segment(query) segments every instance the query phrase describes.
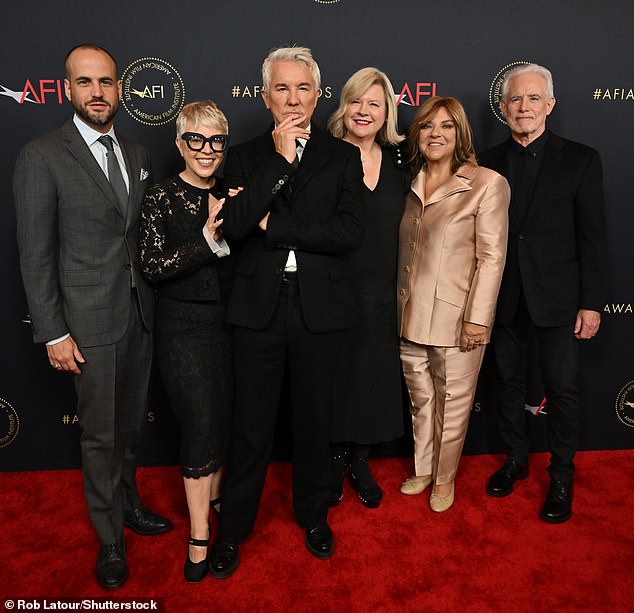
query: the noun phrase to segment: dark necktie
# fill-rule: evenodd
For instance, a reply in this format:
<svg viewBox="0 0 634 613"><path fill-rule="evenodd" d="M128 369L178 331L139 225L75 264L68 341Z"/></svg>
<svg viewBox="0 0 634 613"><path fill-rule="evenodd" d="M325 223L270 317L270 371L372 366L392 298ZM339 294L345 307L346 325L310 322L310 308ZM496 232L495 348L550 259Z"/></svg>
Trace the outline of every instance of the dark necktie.
<svg viewBox="0 0 634 613"><path fill-rule="evenodd" d="M296 139L296 157L291 164L296 171L299 166L300 162L300 152L303 153L303 147L301 143ZM289 180L287 184L288 186L288 194L292 195L293 190L293 186L295 175L293 175Z"/></svg>
<svg viewBox="0 0 634 613"><path fill-rule="evenodd" d="M532 193L533 184L532 177L532 168L533 156L529 149L525 148L519 155L519 161L514 182L512 196L513 207L520 223L524 221Z"/></svg>
<svg viewBox="0 0 634 613"><path fill-rule="evenodd" d="M98 140L107 149L107 161L108 177L114 192L120 205L120 209L125 216L127 211L128 197L128 193L119 163L117 159L114 151L112 138L108 135L103 135Z"/></svg>
<svg viewBox="0 0 634 613"><path fill-rule="evenodd" d="M293 162L292 165L295 169L297 169L299 165L300 161L300 154L303 154L303 150L304 148L300 141L296 139L296 157Z"/></svg>

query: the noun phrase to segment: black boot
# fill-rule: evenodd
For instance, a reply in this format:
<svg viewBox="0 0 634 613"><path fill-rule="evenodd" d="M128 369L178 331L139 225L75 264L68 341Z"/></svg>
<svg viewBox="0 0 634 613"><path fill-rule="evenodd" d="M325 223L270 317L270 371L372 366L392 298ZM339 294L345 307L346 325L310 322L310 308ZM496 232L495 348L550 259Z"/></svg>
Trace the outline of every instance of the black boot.
<svg viewBox="0 0 634 613"><path fill-rule="evenodd" d="M358 497L365 506L369 508L375 508L379 506L382 496L382 491L371 474L368 462L369 446L354 445L351 452L350 468L349 473L352 486L357 492Z"/></svg>

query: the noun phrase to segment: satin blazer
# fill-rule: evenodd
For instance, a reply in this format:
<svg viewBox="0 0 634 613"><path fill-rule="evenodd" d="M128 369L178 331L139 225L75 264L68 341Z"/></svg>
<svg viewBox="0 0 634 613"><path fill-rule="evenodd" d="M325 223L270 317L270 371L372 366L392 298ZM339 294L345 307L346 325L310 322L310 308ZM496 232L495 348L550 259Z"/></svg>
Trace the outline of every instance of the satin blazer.
<svg viewBox="0 0 634 613"><path fill-rule="evenodd" d="M400 227L398 280L399 330L401 336L416 343L435 346L459 346L463 321L486 326L488 342L505 261L508 227L508 208L510 200L510 189L506 179L494 171L469 164L465 164L425 200L425 175L422 170L413 180Z"/></svg>
<svg viewBox="0 0 634 613"><path fill-rule="evenodd" d="M151 178L149 154L142 146L117 134L122 150L129 179L128 208L123 216L111 185L71 119L58 130L31 142L22 149L17 159L14 176L14 193L21 270L32 322L34 342L46 342L69 333L80 346L93 346L114 343L125 333L128 320L132 276L146 328L153 328L154 294L138 269L138 226L141 204Z"/></svg>

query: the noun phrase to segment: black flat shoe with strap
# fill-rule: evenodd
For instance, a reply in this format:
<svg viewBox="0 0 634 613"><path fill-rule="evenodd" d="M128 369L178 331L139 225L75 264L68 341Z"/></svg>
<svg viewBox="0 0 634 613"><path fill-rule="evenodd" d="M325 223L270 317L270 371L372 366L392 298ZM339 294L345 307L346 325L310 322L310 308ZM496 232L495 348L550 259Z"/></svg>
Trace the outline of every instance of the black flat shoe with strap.
<svg viewBox="0 0 634 613"><path fill-rule="evenodd" d="M193 583L198 583L205 577L208 571L208 554L201 562L192 562L189 556L189 551L188 553L184 568L184 576L187 581ZM190 536L188 543L190 545L200 547L209 547L209 538L205 539L195 539Z"/></svg>

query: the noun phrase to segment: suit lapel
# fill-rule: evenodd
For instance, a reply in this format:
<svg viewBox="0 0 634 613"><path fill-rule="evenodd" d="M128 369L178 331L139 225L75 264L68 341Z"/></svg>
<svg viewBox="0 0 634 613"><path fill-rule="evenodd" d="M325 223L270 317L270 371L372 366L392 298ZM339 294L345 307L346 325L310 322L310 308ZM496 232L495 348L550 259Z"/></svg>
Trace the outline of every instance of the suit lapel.
<svg viewBox="0 0 634 613"><path fill-rule="evenodd" d="M522 226L527 226L535 215L544 202L547 191L556 183L564 159L563 148L563 141L558 137L551 133L545 151L541 169L537 178L533 194L526 213L525 219Z"/></svg>
<svg viewBox="0 0 634 613"><path fill-rule="evenodd" d="M424 198L425 190L425 173L421 170L415 178L412 184L412 191L414 191L425 207L436 204L457 193L471 190L472 188L470 183L473 175L473 167L465 163L450 178L435 189L428 199Z"/></svg>
<svg viewBox="0 0 634 613"><path fill-rule="evenodd" d="M107 178L88 147L71 120L64 125L63 132L63 137L67 145L69 152L80 164L85 171L94 181L104 194L108 200L121 216L120 207L111 185Z"/></svg>
<svg viewBox="0 0 634 613"><path fill-rule="evenodd" d="M326 137L322 130L313 125L311 129L311 138L307 142L293 182L293 192L297 192L302 189L318 170L328 162L328 142Z"/></svg>

